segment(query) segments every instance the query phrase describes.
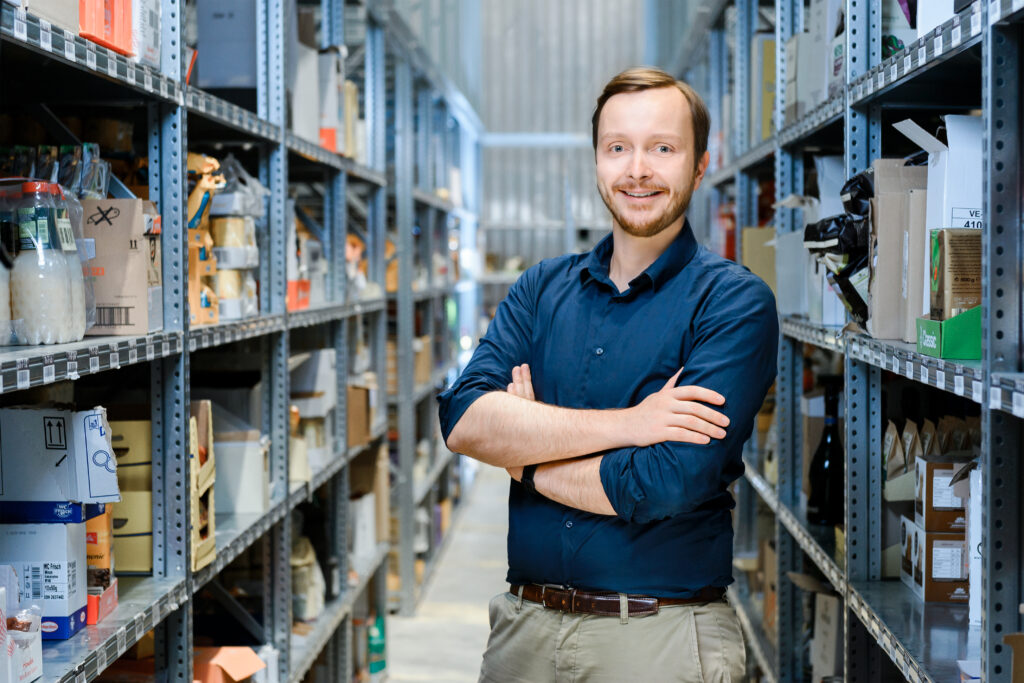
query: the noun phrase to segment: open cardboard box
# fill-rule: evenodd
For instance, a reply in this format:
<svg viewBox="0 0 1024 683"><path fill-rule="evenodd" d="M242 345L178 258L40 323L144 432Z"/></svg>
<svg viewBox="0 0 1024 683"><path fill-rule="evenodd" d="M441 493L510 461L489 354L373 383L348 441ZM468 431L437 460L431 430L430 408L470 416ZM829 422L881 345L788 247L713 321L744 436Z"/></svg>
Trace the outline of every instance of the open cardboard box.
<svg viewBox="0 0 1024 683"><path fill-rule="evenodd" d="M944 321L933 320L929 317L921 317L917 319L917 348L919 353L940 358L962 360L977 360L981 358L981 307L979 306Z"/></svg>

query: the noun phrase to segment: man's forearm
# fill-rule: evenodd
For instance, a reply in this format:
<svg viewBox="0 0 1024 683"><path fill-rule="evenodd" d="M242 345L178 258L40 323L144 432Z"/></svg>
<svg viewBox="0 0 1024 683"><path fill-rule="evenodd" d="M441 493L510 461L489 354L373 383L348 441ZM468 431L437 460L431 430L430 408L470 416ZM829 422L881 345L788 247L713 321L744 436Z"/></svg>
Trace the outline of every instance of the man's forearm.
<svg viewBox="0 0 1024 683"><path fill-rule="evenodd" d="M492 465L505 468L563 460L630 445L626 427L627 414L625 410L579 410L563 408L525 399L502 392L493 392L481 396L468 408L449 435L448 445L451 449Z"/></svg>
<svg viewBox="0 0 1024 683"><path fill-rule="evenodd" d="M613 516L617 513L612 506L601 482L600 471L602 455L552 463L538 467L534 476L534 482L537 492L554 501L573 508L596 514Z"/></svg>

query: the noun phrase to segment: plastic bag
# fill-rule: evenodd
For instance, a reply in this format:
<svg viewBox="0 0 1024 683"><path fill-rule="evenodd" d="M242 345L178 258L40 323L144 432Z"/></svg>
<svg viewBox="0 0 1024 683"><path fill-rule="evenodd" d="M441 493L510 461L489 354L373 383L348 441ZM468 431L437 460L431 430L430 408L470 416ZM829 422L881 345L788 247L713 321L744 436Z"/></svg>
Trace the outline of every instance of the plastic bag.
<svg viewBox="0 0 1024 683"><path fill-rule="evenodd" d="M244 167L234 156L229 154L221 163L220 171L226 181L223 189L214 197L211 214L215 216L248 216L261 219L264 215L266 198L270 195L269 189L265 187L254 177L248 173Z"/></svg>
<svg viewBox="0 0 1024 683"><path fill-rule="evenodd" d="M870 201L874 196L874 170L870 168L849 179L842 187L840 197L843 203L844 210L850 215L863 217L870 216Z"/></svg>
<svg viewBox="0 0 1024 683"><path fill-rule="evenodd" d="M804 232L804 246L816 255L831 254L847 256L851 259L867 254L870 231L869 217L841 214L807 225Z"/></svg>

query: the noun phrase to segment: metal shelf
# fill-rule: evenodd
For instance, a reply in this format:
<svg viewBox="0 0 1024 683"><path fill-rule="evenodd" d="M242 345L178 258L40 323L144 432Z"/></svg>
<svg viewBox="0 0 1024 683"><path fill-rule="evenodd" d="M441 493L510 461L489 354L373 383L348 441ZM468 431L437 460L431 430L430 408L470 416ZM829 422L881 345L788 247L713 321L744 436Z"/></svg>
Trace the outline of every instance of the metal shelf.
<svg viewBox="0 0 1024 683"><path fill-rule="evenodd" d="M450 371L456 367L457 363L455 360L451 360L433 373L431 381L429 382L417 385L414 390L412 400L414 404L418 404L434 392L437 385L442 382ZM399 396L390 393L387 398L389 405L396 405L399 401Z"/></svg>
<svg viewBox="0 0 1024 683"><path fill-rule="evenodd" d="M827 328L796 317L783 317L780 322L781 333L787 337L828 350L840 353L845 353L845 341L842 328Z"/></svg>
<svg viewBox="0 0 1024 683"><path fill-rule="evenodd" d="M451 213L456 209L452 202L443 199L433 193L418 188L414 188L412 194L415 201L425 206L431 207L447 213Z"/></svg>
<svg viewBox="0 0 1024 683"><path fill-rule="evenodd" d="M849 608L866 626L868 631L908 680L940 683L946 681L959 680L958 659L967 659L969 655L978 656L978 652L970 653L969 640L980 642L980 628L968 629L968 606L937 603L924 603L900 581L851 582L848 597Z"/></svg>
<svg viewBox="0 0 1024 683"><path fill-rule="evenodd" d="M194 574L192 587L193 593L197 592L248 548L271 529L274 525L285 517L291 508L290 500L286 499L271 503L271 508L265 515L216 513L215 536L217 549L216 558L212 563Z"/></svg>
<svg viewBox="0 0 1024 683"><path fill-rule="evenodd" d="M1024 9L1019 0L988 0L989 23L992 24L1003 22L1018 22L1024 18Z"/></svg>
<svg viewBox="0 0 1024 683"><path fill-rule="evenodd" d="M839 123L843 119L846 103L845 92L823 103L799 120L788 126L778 133L777 138L780 146L786 147L802 141L831 125Z"/></svg>
<svg viewBox="0 0 1024 683"><path fill-rule="evenodd" d="M309 161L317 163L339 171L343 170L340 156L313 142L300 137L291 132L287 132L285 136L285 143L288 150Z"/></svg>
<svg viewBox="0 0 1024 683"><path fill-rule="evenodd" d="M989 389L988 404L990 409L1009 413L1019 418L1024 418L1024 373L992 373L991 378L991 385Z"/></svg>
<svg viewBox="0 0 1024 683"><path fill-rule="evenodd" d="M43 642L43 674L41 681L67 683L92 680L150 630L155 628L164 618L189 599L184 581L151 577L118 577L119 600L117 609L98 625L88 626L68 640Z"/></svg>
<svg viewBox="0 0 1024 683"><path fill-rule="evenodd" d="M971 399L977 403L981 403L983 391L981 361L954 361L936 358L919 353L915 345L893 340L878 340L862 335L847 337L846 351L850 357L876 367L903 375L908 379Z"/></svg>
<svg viewBox="0 0 1024 683"><path fill-rule="evenodd" d="M380 543L377 548L374 557L363 565L355 568L359 576L359 583L354 587L348 588L343 595L327 603L322 614L315 623L314 631L307 636L303 637L292 635L292 660L293 664L288 680L293 683L301 681L312 666L318 656L345 618L350 615L355 601L367 588L372 577L383 564L388 555L389 547L388 543Z"/></svg>
<svg viewBox="0 0 1024 683"><path fill-rule="evenodd" d="M222 99L193 86L186 86L184 101L189 113L201 116L209 120L266 141L277 142L280 138L280 127L259 117L256 113Z"/></svg>
<svg viewBox="0 0 1024 683"><path fill-rule="evenodd" d="M288 329L294 329L327 323L368 313L378 312L384 310L384 299L376 299L364 301L358 301L341 304L328 304L320 307L287 313Z"/></svg>
<svg viewBox="0 0 1024 683"><path fill-rule="evenodd" d="M157 333L150 335L135 337L87 337L78 342L34 347L4 347L0 352L0 393L6 393L66 380L74 380L84 375L97 373L176 354L182 351L182 335L178 333Z"/></svg>
<svg viewBox="0 0 1024 683"><path fill-rule="evenodd" d="M776 678L774 674L775 648L768 640L763 629L762 620L749 602L750 594L749 586L746 575L742 572L735 574L735 583L728 588L728 596L730 604L734 607L744 633L747 647L768 683L776 683Z"/></svg>
<svg viewBox="0 0 1024 683"><path fill-rule="evenodd" d="M777 146L776 138L772 137L760 143L740 156L736 160L709 176L708 181L712 187L734 179L737 173L749 170L766 160L774 154Z"/></svg>
<svg viewBox="0 0 1024 683"><path fill-rule="evenodd" d="M840 594L844 594L846 584L844 571L835 560L836 552L834 530L830 528L812 527L807 524L803 516L793 511L779 500L774 489L757 471L748 461L744 461L745 467L745 477L797 542L802 549L818 567Z"/></svg>
<svg viewBox="0 0 1024 683"><path fill-rule="evenodd" d="M220 346L285 330L285 317L282 313L254 318L199 327L189 330L189 352Z"/></svg>
<svg viewBox="0 0 1024 683"><path fill-rule="evenodd" d="M137 63L124 56L77 35L77 26L74 31L53 26L44 20L4 3L0 3L0 36L6 41L28 48L64 65L79 69L118 83L148 98L159 99L179 105L183 104L183 92L180 84L148 66Z"/></svg>
<svg viewBox="0 0 1024 683"><path fill-rule="evenodd" d="M881 97L895 88L911 81L941 63L980 43L982 35L982 0L976 0L971 6L927 35L908 45L905 50L885 60L880 64L867 71L848 86L850 105L859 105Z"/></svg>
<svg viewBox="0 0 1024 683"><path fill-rule="evenodd" d="M416 506L421 505L428 494L443 473L454 458L454 454L445 447L437 455L436 461L422 481L414 481L414 496L413 501Z"/></svg>

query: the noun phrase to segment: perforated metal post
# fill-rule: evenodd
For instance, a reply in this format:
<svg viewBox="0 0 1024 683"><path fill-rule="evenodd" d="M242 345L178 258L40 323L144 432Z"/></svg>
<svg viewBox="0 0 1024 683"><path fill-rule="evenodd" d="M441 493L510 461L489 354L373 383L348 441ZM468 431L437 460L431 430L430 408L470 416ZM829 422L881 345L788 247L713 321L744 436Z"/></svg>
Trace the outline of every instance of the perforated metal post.
<svg viewBox="0 0 1024 683"><path fill-rule="evenodd" d="M984 24L982 84L984 121L984 214L982 300L983 371L985 387L991 385L992 372L1021 372L1022 243L1021 228L1022 203L1020 195L1022 147L1020 81L1022 70L1022 32L1020 24L989 26L987 19ZM1021 574L1022 554L1020 531L1022 520L1020 493L1024 486L1020 455L1023 440L1020 419L983 404L982 480L983 484L982 677L989 681L1009 681L1013 656L1002 637L1022 630L1019 607L1024 597Z"/></svg>

